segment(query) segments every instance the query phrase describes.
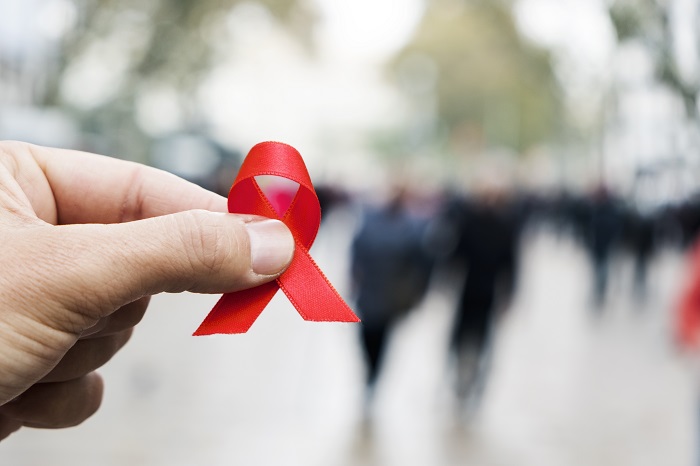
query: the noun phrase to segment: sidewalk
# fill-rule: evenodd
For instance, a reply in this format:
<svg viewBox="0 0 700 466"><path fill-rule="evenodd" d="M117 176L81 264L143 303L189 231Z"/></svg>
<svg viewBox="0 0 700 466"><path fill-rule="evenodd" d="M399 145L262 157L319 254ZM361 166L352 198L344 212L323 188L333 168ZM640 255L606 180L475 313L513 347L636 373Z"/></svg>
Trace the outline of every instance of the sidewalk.
<svg viewBox="0 0 700 466"><path fill-rule="evenodd" d="M151 466L210 465L358 466L363 465L432 466L465 464L511 466L643 465L690 466L693 462L697 400L687 363L675 355L668 341L668 309L682 270L679 258L669 253L661 257L651 279L657 286L647 306L640 310L626 295L628 270L619 265L608 309L597 319L587 307L587 268L582 254L567 241L540 232L527 243L520 291L510 313L502 320L495 347L494 365L481 413L468 425L455 424L445 380L444 342L452 309L452 296L433 291L419 310L400 326L393 341L371 431L360 422L363 370L353 325L304 322L280 293L246 336L190 337L217 297L186 294L158 296L130 344L102 370L107 385L102 409L84 425L63 431L21 430L0 445L0 464L24 466L145 465ZM327 225L312 253L342 293L348 288L343 251L347 246L347 228L342 216Z"/></svg>

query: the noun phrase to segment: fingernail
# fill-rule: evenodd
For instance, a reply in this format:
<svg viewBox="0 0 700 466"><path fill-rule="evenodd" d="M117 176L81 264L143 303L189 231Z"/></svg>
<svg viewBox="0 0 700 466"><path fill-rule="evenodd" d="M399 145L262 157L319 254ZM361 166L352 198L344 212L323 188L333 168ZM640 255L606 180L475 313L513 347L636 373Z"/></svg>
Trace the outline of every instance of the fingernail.
<svg viewBox="0 0 700 466"><path fill-rule="evenodd" d="M287 228L281 221L269 219L251 222L246 224L247 229L249 236L251 252L251 264L254 272L261 275L271 275L279 273L288 265L292 258L294 250L294 240L291 234Z"/></svg>

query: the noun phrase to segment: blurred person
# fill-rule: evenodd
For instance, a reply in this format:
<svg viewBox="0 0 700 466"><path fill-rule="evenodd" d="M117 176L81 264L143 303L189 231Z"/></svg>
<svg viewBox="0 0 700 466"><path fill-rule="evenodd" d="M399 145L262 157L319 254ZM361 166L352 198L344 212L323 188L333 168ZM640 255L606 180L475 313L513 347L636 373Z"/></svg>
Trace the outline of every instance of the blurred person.
<svg viewBox="0 0 700 466"><path fill-rule="evenodd" d="M104 364L125 344L145 312L151 295L162 292L222 293L253 287L274 279L289 265L295 245L292 236L282 222L253 216L228 214L226 199L168 173L142 165L80 152L41 147L15 142L0 142L0 262L3 272L0 278L0 439L23 427L60 428L79 424L99 409L104 385L96 370Z"/></svg>
<svg viewBox="0 0 700 466"><path fill-rule="evenodd" d="M389 336L396 323L421 301L427 289L431 270L431 261L425 246L426 221L411 214L407 208L408 194L404 188L396 188L388 202L381 207L367 209L361 225L352 241L351 276L358 313L362 320L361 329L361 343L367 363L366 388L366 409L370 408L376 384L380 374Z"/></svg>
<svg viewBox="0 0 700 466"><path fill-rule="evenodd" d="M692 246L699 235L700 229L700 193L696 193L674 208L670 208L670 215L676 225L680 231L680 246L685 248Z"/></svg>
<svg viewBox="0 0 700 466"><path fill-rule="evenodd" d="M680 348L700 350L700 242L697 242L694 247L687 255L687 268L686 279L678 300L678 304L675 333L675 340Z"/></svg>
<svg viewBox="0 0 700 466"><path fill-rule="evenodd" d="M623 219L621 210L616 200L604 185L599 185L594 191L588 202L584 228L584 238L586 249L592 262L593 278L593 303L595 309L601 309L606 298L609 279L610 260L615 247L617 247L622 230Z"/></svg>
<svg viewBox="0 0 700 466"><path fill-rule="evenodd" d="M585 233L587 222L588 201L582 196L572 193L564 189L562 192L555 196L552 202L551 219L557 232L571 236L575 241L586 244L585 237Z"/></svg>
<svg viewBox="0 0 700 466"><path fill-rule="evenodd" d="M700 360L700 241L696 241L692 248L687 255L687 271L685 275L686 279L681 290L676 310L674 334L675 342L680 350L689 353L696 363L696 378L698 374L697 365ZM700 464L700 417L696 416L696 441L695 464ZM698 397L698 412L700 412L700 397Z"/></svg>
<svg viewBox="0 0 700 466"><path fill-rule="evenodd" d="M647 280L649 263L654 252L656 240L655 236L656 222L655 216L651 213L646 213L642 212L638 209L633 209L625 215L624 228L624 238L626 245L634 257L633 288L635 296L639 302L643 302L647 298L648 285Z"/></svg>
<svg viewBox="0 0 700 466"><path fill-rule="evenodd" d="M454 364L456 379L456 394L463 410L472 411L477 408L485 386L489 363L488 359L491 334L496 311L507 307L515 286L517 263L517 247L519 232L519 214L510 206L504 186L486 183L479 188L473 199L455 197L448 202L442 215L444 223L451 223L458 236L452 258L467 271L460 286L459 298L450 343L450 353Z"/></svg>
<svg viewBox="0 0 700 466"><path fill-rule="evenodd" d="M317 184L313 187L316 192L323 215L321 221L328 218L328 214L337 208L344 206L349 202L350 198L349 194L343 189L337 186L330 184Z"/></svg>

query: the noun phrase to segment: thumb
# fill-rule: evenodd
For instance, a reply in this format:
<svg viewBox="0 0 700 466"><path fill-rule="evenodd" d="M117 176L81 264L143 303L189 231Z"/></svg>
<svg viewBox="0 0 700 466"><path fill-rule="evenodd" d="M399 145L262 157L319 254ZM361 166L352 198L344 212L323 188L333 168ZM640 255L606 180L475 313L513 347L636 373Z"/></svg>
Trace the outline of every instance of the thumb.
<svg viewBox="0 0 700 466"><path fill-rule="evenodd" d="M97 304L91 317L100 318L117 308L143 296L164 292L191 291L205 293L221 293L254 287L274 279L284 271L291 261L294 251L294 239L282 221L253 216L217 213L200 210L193 210L175 214L120 224L100 225L74 225L59 227L75 253L71 262L70 273L57 274L53 277L67 279L70 283L58 284L57 292L65 294L61 300L69 309L79 305L82 313L86 302Z"/></svg>

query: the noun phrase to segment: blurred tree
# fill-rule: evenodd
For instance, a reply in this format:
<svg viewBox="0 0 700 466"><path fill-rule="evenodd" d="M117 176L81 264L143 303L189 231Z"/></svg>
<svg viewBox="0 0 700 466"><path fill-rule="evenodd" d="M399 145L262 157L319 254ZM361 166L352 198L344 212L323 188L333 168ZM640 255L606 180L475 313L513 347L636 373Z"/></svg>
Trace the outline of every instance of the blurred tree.
<svg viewBox="0 0 700 466"><path fill-rule="evenodd" d="M421 130L415 125L408 131L421 133L425 141L432 144L441 139L448 144L447 153L461 153L480 152L487 148L504 147L521 153L556 134L559 118L558 88L548 53L527 42L517 31L508 2L491 0L429 0L424 18L413 38L392 64L391 73L416 106L416 112L424 115L433 111L432 117L423 123L432 129ZM404 138L410 141L414 134Z"/></svg>
<svg viewBox="0 0 700 466"><path fill-rule="evenodd" d="M700 92L700 77L696 72L694 76L683 76L673 48L677 39L671 20L673 2L664 0L612 0L609 9L609 13L620 43L632 40L637 40L644 44L651 54L655 64L657 78L675 92L683 100L688 118L696 121L700 119L698 104L698 96ZM696 26L695 31L696 36L695 40L700 44L700 34Z"/></svg>
<svg viewBox="0 0 700 466"><path fill-rule="evenodd" d="M310 44L309 34L314 17L305 0L73 0L77 10L78 21L75 28L64 36L56 67L46 87L41 104L48 106L58 105L70 108L86 132L98 135L98 149L118 153L133 159L147 161L150 144L150 138L137 123L137 100L144 90L158 88L168 89L176 96L178 111L183 114L187 126L197 126L199 114L193 95L202 78L215 62L217 49L222 47L221 40L226 31L227 17L234 7L246 4L265 9L303 43ZM90 60L93 67L112 75L100 96L91 96L94 104L76 105L65 98L65 86L67 77L80 71L82 65ZM91 83L85 82L85 94L90 95L89 88Z"/></svg>

